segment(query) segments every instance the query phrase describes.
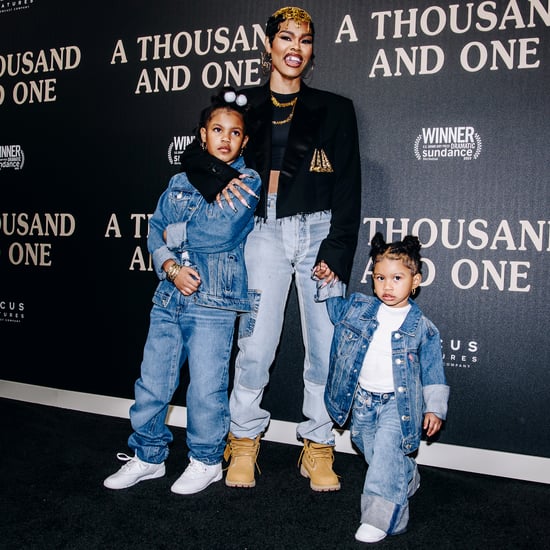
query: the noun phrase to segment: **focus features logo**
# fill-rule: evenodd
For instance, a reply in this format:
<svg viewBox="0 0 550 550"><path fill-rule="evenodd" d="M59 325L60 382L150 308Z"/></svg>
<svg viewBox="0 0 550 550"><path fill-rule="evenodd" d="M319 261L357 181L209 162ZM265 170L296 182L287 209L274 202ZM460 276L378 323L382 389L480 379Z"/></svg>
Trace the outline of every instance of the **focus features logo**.
<svg viewBox="0 0 550 550"><path fill-rule="evenodd" d="M16 170L22 169L24 164L25 158L23 148L19 145L0 145L0 170L8 168L12 168Z"/></svg>
<svg viewBox="0 0 550 550"><path fill-rule="evenodd" d="M0 1L0 14L5 13L27 9L31 7L31 5L37 0L14 0L10 1Z"/></svg>
<svg viewBox="0 0 550 550"><path fill-rule="evenodd" d="M442 345L444 365L446 367L466 369L471 368L478 363L478 358L477 354L479 347L478 342L472 339L454 338L442 340Z"/></svg>
<svg viewBox="0 0 550 550"><path fill-rule="evenodd" d="M10 300L0 299L0 323L20 323L23 321L24 317L25 304L22 302L18 302L14 300Z"/></svg>
<svg viewBox="0 0 550 550"><path fill-rule="evenodd" d="M180 165L181 163L180 157L183 152L188 145L195 139L195 136L174 136L174 137L168 148L167 155L168 153L168 160L171 165Z"/></svg>
<svg viewBox="0 0 550 550"><path fill-rule="evenodd" d="M418 160L436 160L454 158L470 161L478 158L482 149L482 141L479 135L472 126L459 126L457 127L444 127L422 128L422 133L417 136L414 145L414 151L415 155Z"/></svg>

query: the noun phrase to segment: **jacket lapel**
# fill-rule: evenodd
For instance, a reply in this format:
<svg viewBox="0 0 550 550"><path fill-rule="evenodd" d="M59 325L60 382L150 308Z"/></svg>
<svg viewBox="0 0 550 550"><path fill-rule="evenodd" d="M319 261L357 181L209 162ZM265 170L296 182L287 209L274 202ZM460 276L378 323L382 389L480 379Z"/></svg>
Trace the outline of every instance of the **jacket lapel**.
<svg viewBox="0 0 550 550"><path fill-rule="evenodd" d="M291 125L281 173L281 181L289 181L297 175L307 153L313 154L314 143L319 140L319 130L323 119L324 119L325 107L317 107L315 104L315 98L310 88L303 84L299 95ZM310 158L305 160L309 162Z"/></svg>
<svg viewBox="0 0 550 550"><path fill-rule="evenodd" d="M251 139L248 147L245 151L245 158L249 166L254 167L259 173L266 189L269 178L269 174L271 159L271 125L272 111L270 97L269 83L268 83L258 90L256 95L252 100L254 106L252 113L252 124Z"/></svg>

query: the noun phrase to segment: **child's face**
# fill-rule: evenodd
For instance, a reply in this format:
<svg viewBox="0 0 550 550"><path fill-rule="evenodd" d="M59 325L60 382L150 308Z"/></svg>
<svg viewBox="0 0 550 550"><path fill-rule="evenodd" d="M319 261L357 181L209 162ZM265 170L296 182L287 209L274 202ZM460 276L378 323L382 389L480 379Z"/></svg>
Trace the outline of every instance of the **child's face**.
<svg viewBox="0 0 550 550"><path fill-rule="evenodd" d="M374 290L376 295L382 302L391 307L403 307L407 305L409 296L414 288L418 287L421 281L421 274L412 275L410 268L405 265L401 259L396 260L385 257L374 264L373 272Z"/></svg>
<svg viewBox="0 0 550 550"><path fill-rule="evenodd" d="M233 110L225 108L219 108L213 112L206 126L200 129L201 140L206 144L207 150L210 154L227 163L234 161L240 154L241 150L246 146L248 139L244 132L244 128L243 119L241 114Z"/></svg>

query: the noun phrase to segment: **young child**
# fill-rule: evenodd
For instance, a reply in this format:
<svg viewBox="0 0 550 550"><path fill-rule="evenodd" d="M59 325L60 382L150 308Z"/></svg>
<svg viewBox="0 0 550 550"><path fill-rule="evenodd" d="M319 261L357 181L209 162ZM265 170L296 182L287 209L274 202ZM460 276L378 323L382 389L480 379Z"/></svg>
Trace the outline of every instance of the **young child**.
<svg viewBox="0 0 550 550"><path fill-rule="evenodd" d="M229 429L228 375L236 318L240 313L254 311L256 295L249 291L244 259L245 238L253 227L253 213L258 201L261 182L258 173L245 167L242 152L247 143L246 97L225 88L201 114L197 139L210 154L226 162L242 174L240 189L249 195L249 204L233 200L227 189L210 203L193 187L191 174L179 173L171 178L149 223L148 248L160 281L154 294L148 336L145 344L140 377L135 384L135 402L129 410L133 431L127 443L136 455L132 457L119 452L118 458L126 462L118 471L104 480L105 488L124 489L144 480L164 477L166 460L173 437L165 422L170 402L178 385L182 364L188 360L190 380L186 396L187 418L187 441L190 463L184 472L171 487L172 493L193 494L222 478L221 462Z"/></svg>
<svg viewBox="0 0 550 550"><path fill-rule="evenodd" d="M328 312L335 326L331 349L329 376L325 393L325 403L332 418L342 427L351 412L350 434L353 442L363 454L368 465L361 501L361 524L354 537L361 542L373 543L406 530L409 517L408 500L419 487L420 478L415 460L411 455L419 447L422 431L429 437L437 433L446 417L449 392L444 371L439 331L409 296L414 295L421 282L420 242L416 236L406 236L402 241L386 244L381 234L377 233L372 240L370 256L373 262L372 274L376 298L356 292L347 298L342 297L342 288L339 283L328 285L319 280L317 300L326 300ZM314 272L314 278L323 274Z"/></svg>

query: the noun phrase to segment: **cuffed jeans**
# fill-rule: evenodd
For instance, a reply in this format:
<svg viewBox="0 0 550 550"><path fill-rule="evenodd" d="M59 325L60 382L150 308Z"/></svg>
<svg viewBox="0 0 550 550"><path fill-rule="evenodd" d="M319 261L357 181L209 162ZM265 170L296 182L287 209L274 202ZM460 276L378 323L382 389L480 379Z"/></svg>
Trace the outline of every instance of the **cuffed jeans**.
<svg viewBox="0 0 550 550"><path fill-rule="evenodd" d="M168 445L174 438L165 423L169 405L180 379L180 370L185 360L188 359L190 381L186 396L187 418L187 443L190 457L209 465L221 463L229 426L228 385L228 373L236 316L236 311L199 306L195 304L192 296L187 297L176 291L167 304L162 305L162 296L155 296L155 302L150 315L150 324L141 367L141 377L135 382L135 402L130 409L130 420L134 432L129 438L128 444L142 461L159 464L168 457Z"/></svg>
<svg viewBox="0 0 550 550"><path fill-rule="evenodd" d="M324 391L328 373L329 357L333 328L324 303L315 303L316 282L311 279L311 271L314 266L320 243L328 235L331 216L329 212L322 212L276 219L275 214L276 195L269 195L268 200L268 220L258 220L245 245L245 257L248 274L249 288L260 291L260 302L252 335L238 338L239 351L235 363L234 386L230 397L231 431L237 438L254 438L265 430L270 420L270 413L261 407L264 389L269 380L269 370L274 360L282 331L285 308L292 280L295 279L305 351L303 370L304 392L302 411L306 420L298 424L296 437L324 444L334 445L333 424L324 406Z"/></svg>
<svg viewBox="0 0 550 550"><path fill-rule="evenodd" d="M361 498L361 523L367 523L380 529L391 535L403 532L407 527L409 516L408 498L413 495L421 482L415 460L403 453L401 448L402 436L399 414L394 392L380 394L369 392L359 387L356 392L353 406L350 430L352 440L364 455L368 467Z"/></svg>

